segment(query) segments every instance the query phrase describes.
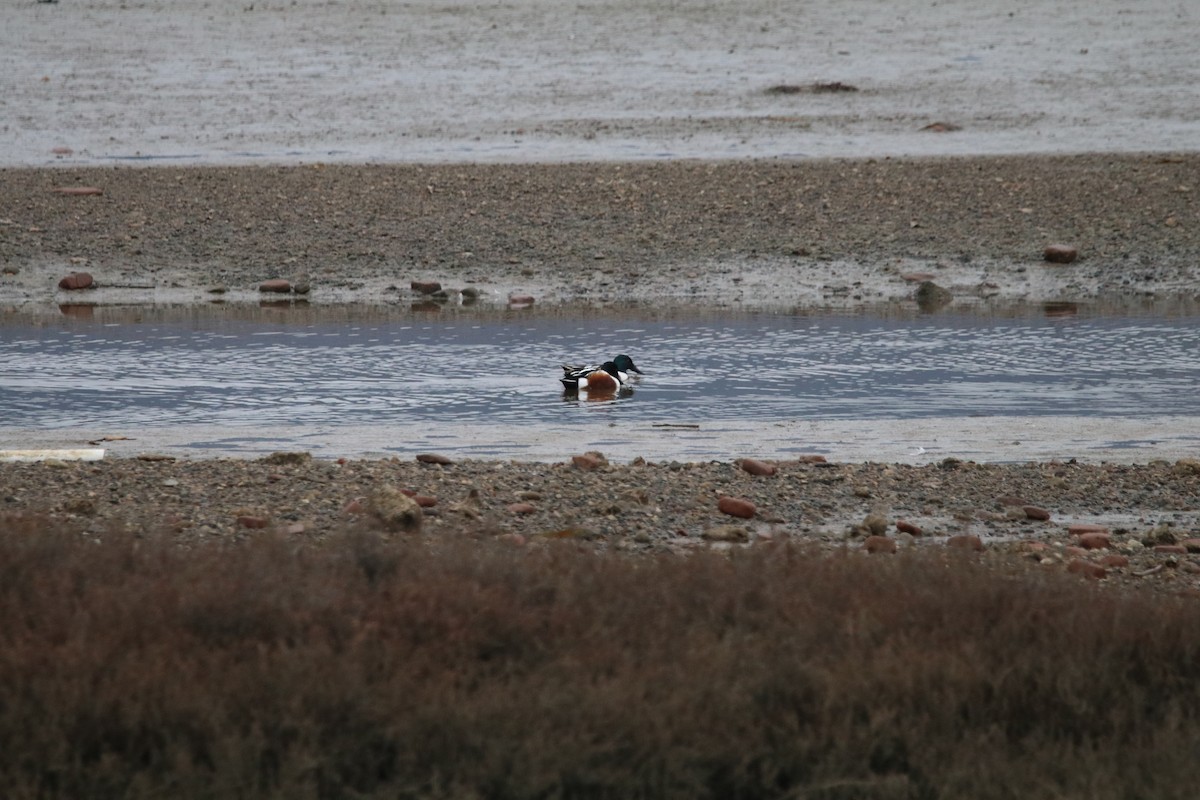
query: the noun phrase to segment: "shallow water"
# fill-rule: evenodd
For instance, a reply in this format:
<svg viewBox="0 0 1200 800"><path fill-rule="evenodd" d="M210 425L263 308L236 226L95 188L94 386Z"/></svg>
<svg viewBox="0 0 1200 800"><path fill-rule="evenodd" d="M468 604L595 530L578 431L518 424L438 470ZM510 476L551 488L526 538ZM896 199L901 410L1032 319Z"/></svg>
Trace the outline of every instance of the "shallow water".
<svg viewBox="0 0 1200 800"><path fill-rule="evenodd" d="M165 163L570 161L681 158L824 157L1194 149L1200 130L1200 66L1194 43L1200 5L1179 0L1064 0L1054 3L997 3L978 0L835 0L826 4L745 0L735 3L648 3L637 0L559 3L524 0L500 3L425 0L404 3L216 0L194 3L161 0L40 3L9 3L0 33L0 91L6 115L0 165ZM851 85L859 91L815 92L812 85ZM926 127L940 121L958 129L932 134ZM769 93L777 85L801 90Z"/></svg>
<svg viewBox="0 0 1200 800"><path fill-rule="evenodd" d="M1068 428L1066 433L1160 424L1154 437L1199 442L1200 317L1025 317L998 319L963 314L888 320L866 316L747 314L729 317L584 323L556 318L424 320L286 323L211 319L137 324L91 324L68 320L42 327L0 327L0 442L19 432L64 433L76 429L120 433L194 451L239 453L299 446L339 455L434 449L497 457L544 457L546 447L567 454L591 447L622 451L640 447L668 457L730 457L729 446L773 454L837 450L820 431L875 431L919 427L993 435L996 418ZM646 373L630 393L608 402L591 402L564 395L557 381L560 362L608 357L628 351ZM1108 440L1107 447L1139 446Z"/></svg>

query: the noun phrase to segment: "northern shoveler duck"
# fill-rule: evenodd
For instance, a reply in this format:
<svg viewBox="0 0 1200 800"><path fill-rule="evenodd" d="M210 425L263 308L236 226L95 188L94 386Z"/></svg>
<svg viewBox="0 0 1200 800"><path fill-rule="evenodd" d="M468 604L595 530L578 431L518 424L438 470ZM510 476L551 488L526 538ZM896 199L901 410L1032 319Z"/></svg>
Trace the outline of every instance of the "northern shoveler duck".
<svg viewBox="0 0 1200 800"><path fill-rule="evenodd" d="M606 371L609 365L613 366L620 385L624 385L630 378L629 373L643 374L641 370L637 368L631 357L625 354L621 354L602 365L562 365L564 375L561 381L567 389L586 388L581 379L600 371Z"/></svg>
<svg viewBox="0 0 1200 800"><path fill-rule="evenodd" d="M614 361L608 361L598 367L569 367L564 364L564 377L560 379L566 390L571 391L583 391L604 393L615 392L622 388L625 383L625 375L618 368Z"/></svg>

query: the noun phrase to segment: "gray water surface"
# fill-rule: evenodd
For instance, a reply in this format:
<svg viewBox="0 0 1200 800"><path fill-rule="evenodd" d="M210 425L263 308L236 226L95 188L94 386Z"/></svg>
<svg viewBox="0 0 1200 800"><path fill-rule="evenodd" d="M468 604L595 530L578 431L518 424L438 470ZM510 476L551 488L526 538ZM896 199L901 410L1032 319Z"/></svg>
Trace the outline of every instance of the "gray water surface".
<svg viewBox="0 0 1200 800"><path fill-rule="evenodd" d="M893 319L859 316L750 314L728 317L616 322L545 319L409 319L364 323L213 320L112 324L67 321L44 327L0 327L0 432L75 429L152 435L178 446L233 452L305 445L305 438L320 432L326 452L350 453L437 448L497 456L521 456L551 438L573 453L584 445L615 447L638 442L634 432L677 428L678 456L717 455L729 443L716 433L739 432L739 445L776 453L815 449L812 442L782 441L821 422L872 430L916 422L982 420L989 418L1145 422L1200 418L1200 317L1027 317L999 319L962 315ZM583 402L560 391L558 363L612 357L629 352L646 373L631 393L609 402ZM210 428L201 441L174 441L171 434ZM1195 440L1198 430L1174 430L1173 435ZM702 440L716 436L707 452Z"/></svg>

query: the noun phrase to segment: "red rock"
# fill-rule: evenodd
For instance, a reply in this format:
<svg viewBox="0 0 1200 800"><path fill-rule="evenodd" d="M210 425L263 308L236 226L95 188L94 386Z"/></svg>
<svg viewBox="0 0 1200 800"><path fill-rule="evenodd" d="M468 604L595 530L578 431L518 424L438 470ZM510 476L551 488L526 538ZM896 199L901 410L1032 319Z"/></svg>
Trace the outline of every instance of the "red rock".
<svg viewBox="0 0 1200 800"><path fill-rule="evenodd" d="M904 520L900 520L896 522L896 527L898 531L909 534L913 536L923 536L923 528Z"/></svg>
<svg viewBox="0 0 1200 800"><path fill-rule="evenodd" d="M415 456L416 461L429 464L446 465L452 464L454 462L449 458L439 454L422 453Z"/></svg>
<svg viewBox="0 0 1200 800"><path fill-rule="evenodd" d="M410 282L411 290L417 293L426 295L433 294L441 290L441 283L434 281L414 281Z"/></svg>
<svg viewBox="0 0 1200 800"><path fill-rule="evenodd" d="M435 507L438 501L435 497L422 495L413 495L413 499L417 504L423 508L428 508Z"/></svg>
<svg viewBox="0 0 1200 800"><path fill-rule="evenodd" d="M1164 544L1154 546L1153 550L1158 553L1187 555L1188 550L1184 545L1174 544L1176 545Z"/></svg>
<svg viewBox="0 0 1200 800"><path fill-rule="evenodd" d="M1027 518L1032 520L1047 521L1050 519L1050 512L1043 508L1030 505L1023 506L1023 510Z"/></svg>
<svg viewBox="0 0 1200 800"><path fill-rule="evenodd" d="M82 186L77 186L73 187L57 187L51 190L55 193L64 196L96 196L103 195L103 189L98 187Z"/></svg>
<svg viewBox="0 0 1200 800"><path fill-rule="evenodd" d="M251 529L258 529L265 528L269 525L269 520L263 517L246 515L236 517L236 521L239 526Z"/></svg>
<svg viewBox="0 0 1200 800"><path fill-rule="evenodd" d="M1068 572L1082 575L1088 578L1097 580L1106 578L1107 574L1107 570L1101 565L1081 559L1075 559L1068 563L1067 568Z"/></svg>
<svg viewBox="0 0 1200 800"><path fill-rule="evenodd" d="M1129 557L1120 554L1112 553L1103 556L1099 561L1101 565L1107 568L1123 568L1129 566Z"/></svg>
<svg viewBox="0 0 1200 800"><path fill-rule="evenodd" d="M1189 553L1200 553L1200 538L1190 538L1178 543L1186 548Z"/></svg>
<svg viewBox="0 0 1200 800"><path fill-rule="evenodd" d="M954 548L981 551L985 549L981 539L975 535L963 534L949 537L946 542L947 547Z"/></svg>
<svg viewBox="0 0 1200 800"><path fill-rule="evenodd" d="M73 272L59 280L58 287L65 290L75 290L91 288L94 283L93 276L86 272Z"/></svg>
<svg viewBox="0 0 1200 800"><path fill-rule="evenodd" d="M1109 548L1111 543L1109 534L1105 533L1086 533L1079 536L1078 542L1080 546L1088 550L1103 549Z"/></svg>
<svg viewBox="0 0 1200 800"><path fill-rule="evenodd" d="M508 511L514 514L525 515L533 513L537 510L536 507L529 503L521 502L513 503L507 506Z"/></svg>
<svg viewBox="0 0 1200 800"><path fill-rule="evenodd" d="M755 459L744 458L737 462L743 470L752 475L759 476L772 476L776 474L777 467L773 464Z"/></svg>
<svg viewBox="0 0 1200 800"><path fill-rule="evenodd" d="M1066 555L1079 558L1087 557L1091 554L1087 549L1077 546L1067 546L1063 548L1063 553Z"/></svg>
<svg viewBox="0 0 1200 800"><path fill-rule="evenodd" d="M897 550L897 545L895 540L885 536L868 536L863 543L863 549L872 554L879 553L895 553Z"/></svg>
<svg viewBox="0 0 1200 800"><path fill-rule="evenodd" d="M1109 533L1108 528L1102 525L1085 523L1076 523L1068 526L1068 534L1078 536L1087 533Z"/></svg>
<svg viewBox="0 0 1200 800"><path fill-rule="evenodd" d="M1076 260L1078 253L1076 248L1068 245L1060 244L1053 244L1047 246L1044 251L1044 258L1047 262L1056 263L1070 263Z"/></svg>
<svg viewBox="0 0 1200 800"><path fill-rule="evenodd" d="M259 291L265 293L290 293L292 288L290 282L284 279L270 279L262 282L259 286Z"/></svg>
<svg viewBox="0 0 1200 800"><path fill-rule="evenodd" d="M718 502L718 510L728 515L748 519L753 518L756 513L756 507L751 501L740 498L726 496L722 496Z"/></svg>
<svg viewBox="0 0 1200 800"><path fill-rule="evenodd" d="M900 276L904 281L920 283L933 280L936 276L932 273L922 272L916 272L914 273L905 273Z"/></svg>
<svg viewBox="0 0 1200 800"><path fill-rule="evenodd" d="M587 454L572 456L573 465L583 471L591 471L600 467L606 463L604 459L589 453Z"/></svg>
<svg viewBox="0 0 1200 800"><path fill-rule="evenodd" d="M68 156L73 154L74 152L72 148L64 146L57 146L50 150L51 154L59 156Z"/></svg>
<svg viewBox="0 0 1200 800"><path fill-rule="evenodd" d="M400 492L406 496L411 498L416 496L417 492L415 490L407 489L399 489Z"/></svg>

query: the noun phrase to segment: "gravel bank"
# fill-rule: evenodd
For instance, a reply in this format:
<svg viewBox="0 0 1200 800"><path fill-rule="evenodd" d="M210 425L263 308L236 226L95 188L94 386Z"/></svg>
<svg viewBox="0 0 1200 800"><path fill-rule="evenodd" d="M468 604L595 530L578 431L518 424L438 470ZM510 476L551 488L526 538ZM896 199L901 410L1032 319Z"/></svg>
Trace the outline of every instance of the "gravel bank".
<svg viewBox="0 0 1200 800"><path fill-rule="evenodd" d="M0 464L1 515L36 513L64 519L99 537L120 529L140 533L165 532L188 544L275 531L287 536L323 538L352 527L378 525L371 505L381 487L410 491L426 499L420 535L431 537L466 526L531 548L567 538L600 548L656 553L790 541L832 549L863 550L871 532L891 537L900 548L960 548L985 559L1063 569L1075 561L1106 567L1108 579L1200 592L1200 462L1193 460L1143 465L1089 465L1070 463L983 465L952 460L925 466L781 462L773 475L753 475L734 463L565 463L469 462L431 465L413 460L318 461L301 454L280 454L255 461L218 459L198 461L117 459L94 463ZM735 517L718 509L722 496L747 500L755 510L752 518ZM1087 540L1070 525L1098 525L1102 536ZM896 528L902 520L915 528Z"/></svg>
<svg viewBox="0 0 1200 800"><path fill-rule="evenodd" d="M1089 155L848 161L671 162L643 164L11 169L0 171L0 302L8 306L60 302L135 302L258 301L260 282L278 277L311 286L306 302L408 303L422 298L409 287L414 279L479 290L484 302L506 303L511 293L532 295L539 303L606 304L628 302L750 308L855 306L910 298L919 273L927 273L960 303L1074 301L1135 302L1150 297L1196 297L1200 289L1200 155ZM1076 246L1081 257L1072 264L1046 264L1042 250L1054 242ZM58 291L58 280L71 271L89 271L99 289ZM103 190L103 195L63 195L54 189L88 186Z"/></svg>

